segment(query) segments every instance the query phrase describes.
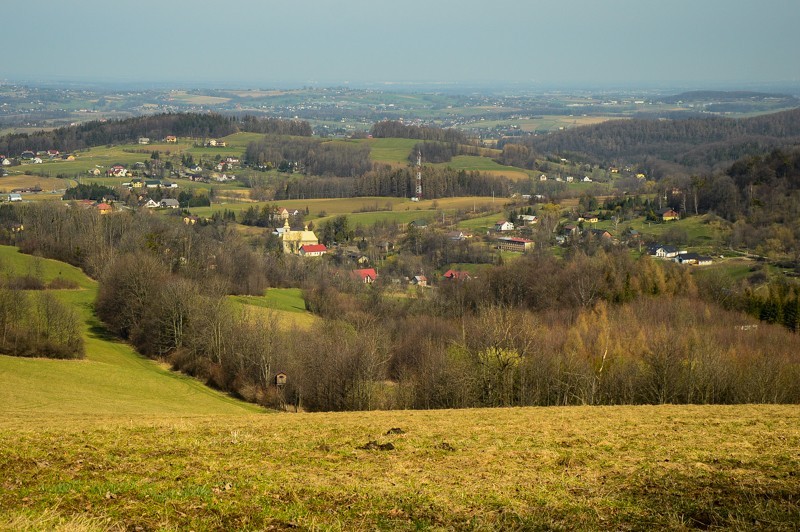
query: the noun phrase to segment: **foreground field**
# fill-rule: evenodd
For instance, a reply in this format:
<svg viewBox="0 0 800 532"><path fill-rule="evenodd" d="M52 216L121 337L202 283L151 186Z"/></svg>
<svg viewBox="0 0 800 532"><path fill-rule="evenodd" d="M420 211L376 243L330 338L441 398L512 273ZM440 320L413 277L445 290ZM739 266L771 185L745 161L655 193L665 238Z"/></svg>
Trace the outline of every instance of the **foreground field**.
<svg viewBox="0 0 800 532"><path fill-rule="evenodd" d="M281 529L293 527L345 530L382 529L649 529L716 528L794 530L800 521L800 410L797 406L538 408L487 410L253 415L197 418L152 416L81 418L47 416L20 428L7 413L0 422L0 528L157 529Z"/></svg>

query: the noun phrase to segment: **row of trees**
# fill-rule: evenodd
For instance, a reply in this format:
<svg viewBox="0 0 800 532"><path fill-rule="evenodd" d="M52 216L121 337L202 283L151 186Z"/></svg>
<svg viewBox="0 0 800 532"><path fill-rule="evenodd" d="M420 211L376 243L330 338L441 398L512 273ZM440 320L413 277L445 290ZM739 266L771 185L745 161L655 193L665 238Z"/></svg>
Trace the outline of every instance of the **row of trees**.
<svg viewBox="0 0 800 532"><path fill-rule="evenodd" d="M369 147L364 144L324 141L320 139L306 139L290 138L267 135L262 140L248 144L245 154L245 161L252 166L260 166L283 167L285 171L296 168L309 175L324 176L356 177L364 174L372 168L372 163L369 157Z"/></svg>
<svg viewBox="0 0 800 532"><path fill-rule="evenodd" d="M25 133L11 134L0 137L0 153L17 154L27 150L39 151L53 149L68 152L97 146L135 142L140 136L159 140L169 135L199 138L213 138L226 136L241 131L249 131L261 133L308 136L312 135L308 122L282 120L270 118L258 118L250 116L239 118L211 113L170 113L119 120L95 121L29 134Z"/></svg>
<svg viewBox="0 0 800 532"><path fill-rule="evenodd" d="M305 198L353 197L377 196L409 197L414 195L416 177L414 168L395 168L388 165L375 164L372 170L363 175L352 178L306 176L302 178L284 177L278 179L268 186L272 188L272 194L276 200ZM426 198L432 199L456 196L488 196L507 197L510 193L511 181L505 177L474 171L456 170L449 167L439 167L425 166L423 170L424 193Z"/></svg>
<svg viewBox="0 0 800 532"><path fill-rule="evenodd" d="M382 121L374 124L370 130L370 134L376 138L402 138L460 144L468 144L469 140L463 132L455 129L446 129L431 127L408 125L398 121Z"/></svg>

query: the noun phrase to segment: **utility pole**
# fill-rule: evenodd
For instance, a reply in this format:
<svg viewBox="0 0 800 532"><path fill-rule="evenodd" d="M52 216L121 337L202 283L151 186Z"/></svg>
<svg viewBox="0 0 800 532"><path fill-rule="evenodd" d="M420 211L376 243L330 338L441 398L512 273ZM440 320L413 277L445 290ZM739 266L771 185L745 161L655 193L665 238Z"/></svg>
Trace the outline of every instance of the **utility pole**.
<svg viewBox="0 0 800 532"><path fill-rule="evenodd" d="M416 188L415 193L416 193L414 201L421 201L423 194L422 182L421 163L421 151L418 151L417 164L416 184Z"/></svg>

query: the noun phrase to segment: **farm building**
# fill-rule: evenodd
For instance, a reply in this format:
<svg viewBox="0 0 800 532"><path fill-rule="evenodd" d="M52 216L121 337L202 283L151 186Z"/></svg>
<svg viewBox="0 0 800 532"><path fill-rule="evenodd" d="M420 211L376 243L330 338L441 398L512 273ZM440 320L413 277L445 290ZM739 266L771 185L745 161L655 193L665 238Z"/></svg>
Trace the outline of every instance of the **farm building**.
<svg viewBox="0 0 800 532"><path fill-rule="evenodd" d="M496 240L497 248L505 251L520 252L524 252L528 250L533 249L534 243L532 240L516 237L498 237Z"/></svg>

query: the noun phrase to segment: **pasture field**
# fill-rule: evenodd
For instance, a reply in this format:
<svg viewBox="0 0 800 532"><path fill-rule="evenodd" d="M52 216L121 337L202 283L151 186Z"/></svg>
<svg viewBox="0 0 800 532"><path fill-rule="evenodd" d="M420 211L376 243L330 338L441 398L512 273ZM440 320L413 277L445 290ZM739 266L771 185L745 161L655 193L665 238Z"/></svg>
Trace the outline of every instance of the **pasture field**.
<svg viewBox="0 0 800 532"><path fill-rule="evenodd" d="M0 271L3 275L7 274L12 276L33 275L41 279L44 283L48 283L58 278L75 284L82 289L95 290L96 282L87 277L79 268L60 261L28 255L19 252L17 247L0 245Z"/></svg>
<svg viewBox="0 0 800 532"><path fill-rule="evenodd" d="M457 224L459 228L474 231L483 231L491 229L497 221L505 219L505 215L501 213L494 213L489 215L463 220Z"/></svg>
<svg viewBox="0 0 800 532"><path fill-rule="evenodd" d="M474 171L478 171L495 175L502 175L514 180L528 179L532 174L526 170L514 167L502 165L487 157L462 155L451 158L453 159L449 162L436 164L435 166L452 168L456 170Z"/></svg>
<svg viewBox="0 0 800 532"><path fill-rule="evenodd" d="M493 128L499 126L516 126L520 129L527 132L540 131L556 131L562 129L567 129L580 126L592 125L602 123L611 120L617 120L622 118L619 116L581 116L551 115L544 115L540 117L524 119L494 120L482 120L468 123L462 126L461 129L469 129L477 127L484 128Z"/></svg>
<svg viewBox="0 0 800 532"><path fill-rule="evenodd" d="M409 218L408 222L418 218L425 218L425 214L434 213L438 211L452 212L456 210L470 210L496 206L499 210L506 200L502 198L494 199L490 197L456 197L414 202L407 198L385 197L355 197L349 198L305 199L264 202L222 203L206 207L191 208L192 213L198 216L209 217L215 212L229 210L239 213L251 207L260 208L267 205L277 205L288 209L309 210L306 221L314 221L315 225L334 216L345 214L353 219L362 218L362 224L366 224L370 218L380 219ZM392 210L375 211L371 209L384 209L391 204ZM324 218L319 216L324 213Z"/></svg>
<svg viewBox="0 0 800 532"><path fill-rule="evenodd" d="M370 158L376 162L391 164L405 165L409 164L408 157L414 146L422 141L415 139L391 138L375 138L358 140L361 143L367 144L370 148Z"/></svg>
<svg viewBox="0 0 800 532"><path fill-rule="evenodd" d="M637 230L641 235L651 237L656 240L661 238L668 233L684 235L688 245L696 251L711 252L722 246L727 231L720 222L711 221L708 216L694 216L664 223L658 222L648 222L642 217L626 222L620 223L616 231L611 221L605 220L593 225L594 227L608 230L617 236L628 227Z"/></svg>
<svg viewBox="0 0 800 532"><path fill-rule="evenodd" d="M26 174L21 174L17 175L11 175L0 178L0 193L4 194L9 192L14 189L38 186L42 189L43 193L49 193L53 191L62 191L75 185L74 180L51 177L43 177Z"/></svg>
<svg viewBox="0 0 800 532"><path fill-rule="evenodd" d="M214 105L223 104L229 102L230 98L212 96L208 95L192 94L185 91L171 91L169 95L169 100L176 100L182 103L192 105Z"/></svg>
<svg viewBox="0 0 800 532"><path fill-rule="evenodd" d="M269 319L273 317L278 319L281 326L287 328L308 329L319 319L306 310L301 289L297 288L269 288L263 296L230 296L231 301L239 305L256 319Z"/></svg>
<svg viewBox="0 0 800 532"><path fill-rule="evenodd" d="M193 529L460 530L543 529L636 530L705 528L795 530L799 521L800 411L797 406L728 406L561 407L447 411L418 411L253 415L190 416L147 413L112 416L63 414L21 419L14 411L0 419L0 529Z"/></svg>

